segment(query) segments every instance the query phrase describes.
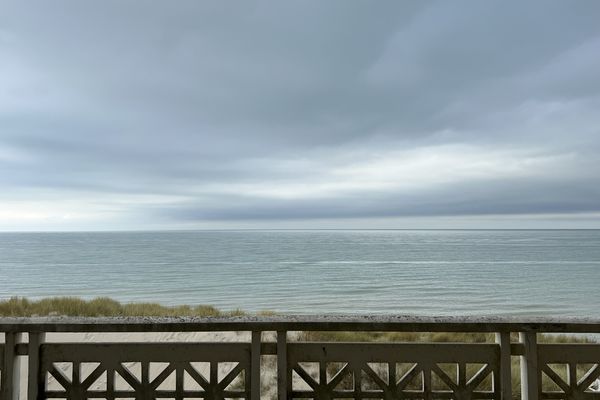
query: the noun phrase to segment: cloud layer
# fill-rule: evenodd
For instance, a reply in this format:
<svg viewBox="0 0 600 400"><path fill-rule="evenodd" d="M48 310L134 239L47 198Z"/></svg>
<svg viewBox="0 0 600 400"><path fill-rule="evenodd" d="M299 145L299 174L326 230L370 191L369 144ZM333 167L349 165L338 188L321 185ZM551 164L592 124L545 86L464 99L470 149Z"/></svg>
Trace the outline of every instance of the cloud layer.
<svg viewBox="0 0 600 400"><path fill-rule="evenodd" d="M222 2L159 2L107 1L88 3L65 1L28 3L0 0L0 229L101 229L278 226L283 221L305 227L326 218L328 227L359 220L361 227L375 227L387 218L403 228L402 218L480 218L483 228L491 216L543 216L558 223L570 215L575 222L588 214L600 228L600 20L600 4L594 1L473 2L275 2L249 1L233 5Z"/></svg>

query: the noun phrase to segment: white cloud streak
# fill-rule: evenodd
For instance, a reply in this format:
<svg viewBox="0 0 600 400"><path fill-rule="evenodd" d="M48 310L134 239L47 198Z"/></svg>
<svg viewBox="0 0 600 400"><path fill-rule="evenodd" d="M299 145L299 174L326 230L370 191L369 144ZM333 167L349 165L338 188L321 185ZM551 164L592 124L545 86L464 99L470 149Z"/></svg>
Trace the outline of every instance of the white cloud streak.
<svg viewBox="0 0 600 400"><path fill-rule="evenodd" d="M0 22L0 230L39 229L101 229L264 226L350 225L357 220L361 227L389 226L388 221L421 221L424 225L438 218L501 227L500 216L518 226L518 215L529 215L533 225L536 213L565 227L565 215L572 215L570 225L590 227L578 215L600 213L600 81L596 74L600 67L600 7L594 1L569 4L557 1L462 3L436 1L415 3L346 1L289 3L252 1L233 9L216 2L181 1L176 4L106 1L84 5L72 0L26 6L19 1L3 1Z"/></svg>

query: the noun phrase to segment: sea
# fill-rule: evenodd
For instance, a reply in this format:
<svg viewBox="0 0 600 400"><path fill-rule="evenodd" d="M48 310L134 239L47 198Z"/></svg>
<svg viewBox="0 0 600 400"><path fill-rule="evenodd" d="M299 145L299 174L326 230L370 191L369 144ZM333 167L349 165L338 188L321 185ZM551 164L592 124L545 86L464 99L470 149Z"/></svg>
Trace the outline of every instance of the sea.
<svg viewBox="0 0 600 400"><path fill-rule="evenodd" d="M110 297L123 302L156 302L166 305L212 305L224 310L269 311L294 314L373 314L441 316L454 315L550 316L600 317L600 230L244 230L236 231L93 232L61 233L0 233L0 299L20 296L37 299L49 296Z"/></svg>

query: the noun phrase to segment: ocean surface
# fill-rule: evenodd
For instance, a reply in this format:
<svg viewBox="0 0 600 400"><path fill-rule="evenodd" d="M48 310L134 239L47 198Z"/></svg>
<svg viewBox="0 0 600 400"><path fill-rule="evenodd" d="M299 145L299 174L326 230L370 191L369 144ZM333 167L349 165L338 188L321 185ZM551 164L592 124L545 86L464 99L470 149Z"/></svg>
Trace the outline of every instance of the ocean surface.
<svg viewBox="0 0 600 400"><path fill-rule="evenodd" d="M239 308L249 311L270 310L285 313L352 313L438 315L591 316L600 318L600 230L442 230L420 231L392 230L374 231L201 231L167 232L55 233L0 233L0 299L18 296L37 298L49 296L111 297L124 302L153 301L168 305L181 304L209 304L227 310Z"/></svg>

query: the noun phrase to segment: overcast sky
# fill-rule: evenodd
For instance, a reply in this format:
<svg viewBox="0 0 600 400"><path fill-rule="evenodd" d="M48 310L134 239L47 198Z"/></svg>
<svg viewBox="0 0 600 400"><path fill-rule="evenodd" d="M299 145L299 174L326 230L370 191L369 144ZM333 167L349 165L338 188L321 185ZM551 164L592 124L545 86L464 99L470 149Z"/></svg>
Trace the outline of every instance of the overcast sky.
<svg viewBox="0 0 600 400"><path fill-rule="evenodd" d="M0 230L264 228L600 227L600 1L413 1L155 1L0 1Z"/></svg>

